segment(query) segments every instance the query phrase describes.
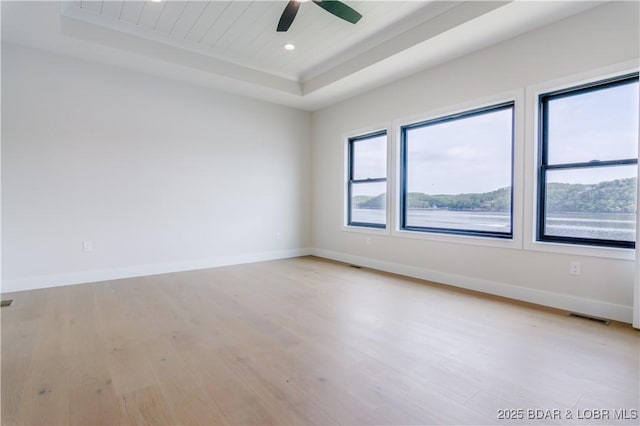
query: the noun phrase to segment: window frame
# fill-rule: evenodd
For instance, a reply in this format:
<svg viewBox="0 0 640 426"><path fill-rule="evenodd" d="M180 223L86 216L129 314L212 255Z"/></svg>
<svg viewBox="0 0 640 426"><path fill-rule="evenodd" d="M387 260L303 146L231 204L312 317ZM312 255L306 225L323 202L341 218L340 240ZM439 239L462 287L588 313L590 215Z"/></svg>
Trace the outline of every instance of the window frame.
<svg viewBox="0 0 640 426"><path fill-rule="evenodd" d="M516 173L515 164L516 154L517 99L510 99L492 103L479 107L465 109L461 111L440 116L420 121L399 125L399 159L398 163L399 167L398 175L399 179L398 210L398 220L397 227L399 232L406 233L414 232L422 235L476 237L480 237L495 241L515 241L514 221L516 197L515 198ZM407 211L406 207L407 197L407 130L424 127L445 122L458 120L504 109L511 109L511 117L510 170L511 174L510 187L510 196L511 200L509 212L509 232L498 232L445 228L407 226Z"/></svg>
<svg viewBox="0 0 640 426"><path fill-rule="evenodd" d="M624 249L635 249L636 242L605 239L545 235L546 214L547 172L555 170L579 170L631 165L638 166L638 157L613 160L552 164L548 164L548 148L549 144L548 123L549 119L548 108L549 100L560 99L613 87L621 86L640 79L637 71L597 80L556 90L541 93L537 95L537 136L538 140L537 147L537 161L536 216L535 220L536 226L535 239L541 243L566 244L574 246L598 247Z"/></svg>
<svg viewBox="0 0 640 426"><path fill-rule="evenodd" d="M389 132L387 128L378 130L365 132L352 136L346 137L346 152L347 156L346 167L346 208L345 227L348 229L356 229L376 231L387 231L389 227L389 192L388 187L389 165ZM385 214L385 224L363 222L356 222L352 221L352 190L353 184L366 183L378 183L384 182L386 187ZM381 177L361 179L354 179L354 144L378 137L385 136L385 177Z"/></svg>

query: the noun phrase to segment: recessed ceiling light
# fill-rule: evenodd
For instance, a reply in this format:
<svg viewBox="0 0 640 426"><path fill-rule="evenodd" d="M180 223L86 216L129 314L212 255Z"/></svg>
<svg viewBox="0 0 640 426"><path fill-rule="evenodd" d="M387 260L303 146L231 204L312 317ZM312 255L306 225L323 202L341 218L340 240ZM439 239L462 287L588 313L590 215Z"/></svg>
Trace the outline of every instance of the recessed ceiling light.
<svg viewBox="0 0 640 426"><path fill-rule="evenodd" d="M294 44L290 43L288 43L283 46L285 50L291 51L295 49L296 48Z"/></svg>
<svg viewBox="0 0 640 426"><path fill-rule="evenodd" d="M162 1L163 0L150 0L153 2L158 3Z"/></svg>

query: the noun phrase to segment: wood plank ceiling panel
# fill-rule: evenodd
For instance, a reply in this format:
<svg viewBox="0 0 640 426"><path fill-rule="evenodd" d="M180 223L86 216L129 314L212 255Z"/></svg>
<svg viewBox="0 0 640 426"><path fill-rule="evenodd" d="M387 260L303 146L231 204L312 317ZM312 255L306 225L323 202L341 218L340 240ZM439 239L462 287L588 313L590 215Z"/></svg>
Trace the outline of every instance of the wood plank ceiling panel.
<svg viewBox="0 0 640 426"><path fill-rule="evenodd" d="M286 2L277 2L278 6L274 8L270 9L270 14L266 17L262 32L259 37L255 38L246 46L245 51L246 56L250 57L254 60L257 60L259 53L265 51L270 44L277 44L281 47L284 42L289 38L289 33L276 33L276 27L279 19L286 4Z"/></svg>
<svg viewBox="0 0 640 426"><path fill-rule="evenodd" d="M122 12L120 16L120 20L133 24L137 24L140 15L142 11L144 6L144 2L136 1L125 1L124 6Z"/></svg>
<svg viewBox="0 0 640 426"><path fill-rule="evenodd" d="M269 62L275 58L283 56L288 57L299 55L300 48L309 48L314 44L319 40L319 34L322 34L328 24L327 20L321 19L322 15L317 12L326 13L317 6L311 3L302 4L294 21L288 32L284 33L277 33L273 27L269 34L265 34L265 43L251 52L253 58L257 60ZM283 51L282 46L288 42L292 42L298 47L298 51L287 52ZM277 24L278 16L274 24Z"/></svg>
<svg viewBox="0 0 640 426"><path fill-rule="evenodd" d="M165 10L169 4L174 2L155 2L147 1L145 3L140 16L137 23L141 28L151 31L155 30L158 21Z"/></svg>
<svg viewBox="0 0 640 426"><path fill-rule="evenodd" d="M233 1L230 5L223 13L208 33L201 43L209 47L216 47L217 42L229 31L233 31L235 22L244 14L252 2L238 1Z"/></svg>
<svg viewBox="0 0 640 426"><path fill-rule="evenodd" d="M124 4L124 0L118 1L107 1L103 2L102 15L115 19L120 19L120 15L122 11Z"/></svg>
<svg viewBox="0 0 640 426"><path fill-rule="evenodd" d="M160 17L157 23L155 30L161 33L166 34L170 34L177 23L181 18L186 9L188 2L184 1L172 1L170 2L166 2L166 7L163 13Z"/></svg>
<svg viewBox="0 0 640 426"><path fill-rule="evenodd" d="M195 43L200 43L205 37L208 32L224 12L231 4L231 2L215 1L209 1L203 13L198 18L192 28L188 32L185 37L186 40Z"/></svg>
<svg viewBox="0 0 640 426"><path fill-rule="evenodd" d="M163 1L164 6L161 13L156 22L152 30L164 34L169 34L184 11L185 7L187 6L187 2L183 1Z"/></svg>
<svg viewBox="0 0 640 426"><path fill-rule="evenodd" d="M268 43L255 56L256 60L262 61L267 69L293 70L297 69L300 62L300 58L307 54L322 57L324 51L334 49L335 45L327 44L327 36L336 32L340 32L341 46L348 39L349 35L344 33L345 27L348 32L354 26L333 16L312 3L307 3L302 5L294 23L287 33L274 33L274 37L269 39ZM296 44L296 51L284 51L283 45L289 42ZM282 67L283 62L290 65L286 67Z"/></svg>
<svg viewBox="0 0 640 426"><path fill-rule="evenodd" d="M238 18L231 28L217 41L215 48L221 51L226 51L233 42L241 38L247 33L255 33L256 30L262 32L266 30L265 25L266 20L262 19L266 11L270 8L271 4L265 1L254 1ZM242 52L245 50L243 44L236 43L236 48Z"/></svg>
<svg viewBox="0 0 640 426"><path fill-rule="evenodd" d="M228 44L225 49L225 53L232 56L252 57L251 53L254 45L258 44L266 38L265 35L271 31L275 31L278 20L282 12L282 6L280 2L258 2L268 7L262 11L262 15L258 17L242 31L240 35Z"/></svg>
<svg viewBox="0 0 640 426"><path fill-rule="evenodd" d="M191 1L186 4L184 11L171 31L170 30L171 35L180 40L184 40L191 30L202 16L210 3L202 1Z"/></svg>

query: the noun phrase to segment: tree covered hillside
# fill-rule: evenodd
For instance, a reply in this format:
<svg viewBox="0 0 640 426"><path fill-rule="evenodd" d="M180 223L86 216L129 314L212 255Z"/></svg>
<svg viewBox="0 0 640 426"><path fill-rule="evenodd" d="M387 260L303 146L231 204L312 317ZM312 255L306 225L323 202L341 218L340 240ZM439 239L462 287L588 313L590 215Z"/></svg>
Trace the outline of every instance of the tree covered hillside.
<svg viewBox="0 0 640 426"><path fill-rule="evenodd" d="M636 178L630 178L603 182L591 185L579 184L549 183L547 187L547 212L552 213L570 212L625 213L634 213L636 202ZM508 211L510 207L510 188L506 187L491 192L448 195L444 194L436 195L429 195L418 192L408 193L408 208L462 210L486 211L491 212ZM354 208L373 209L384 209L385 193L377 196L356 196L353 200Z"/></svg>
<svg viewBox="0 0 640 426"><path fill-rule="evenodd" d="M599 213L634 213L636 209L636 178L631 178L607 181L591 185L577 184L552 183L548 185L546 210L550 213L572 212Z"/></svg>

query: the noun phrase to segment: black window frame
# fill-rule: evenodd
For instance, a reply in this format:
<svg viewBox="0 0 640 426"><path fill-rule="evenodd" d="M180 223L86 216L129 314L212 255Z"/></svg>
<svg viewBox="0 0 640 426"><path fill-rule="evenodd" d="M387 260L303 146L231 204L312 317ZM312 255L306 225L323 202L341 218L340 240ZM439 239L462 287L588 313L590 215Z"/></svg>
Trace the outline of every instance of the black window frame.
<svg viewBox="0 0 640 426"><path fill-rule="evenodd" d="M399 206L400 230L439 234L495 238L513 240L514 200L514 170L516 111L516 100L511 100L490 105L415 123L400 126L400 189ZM511 161L510 167L511 175L510 189L509 232L497 232L448 228L407 226L407 211L406 207L407 201L407 131L413 129L451 121L459 120L505 109L510 109L512 113L511 128L511 153L510 157Z"/></svg>
<svg viewBox="0 0 640 426"><path fill-rule="evenodd" d="M545 242L589 246L634 249L636 244L635 242L615 240L578 237L557 236L545 234L546 220L546 188L547 172L551 170L569 170L610 167L629 165L638 165L638 158L628 158L615 160L580 162L556 164L548 164L548 104L550 100L564 98L632 83L639 81L639 73L636 72L563 89L545 93L538 96L538 153L537 224L536 241Z"/></svg>
<svg viewBox="0 0 640 426"><path fill-rule="evenodd" d="M385 203L385 224L363 222L356 222L352 221L352 188L353 184L364 183L370 183L387 182L389 170L388 169L388 131L385 129L369 133L348 138L348 163L347 186L347 226L354 227L382 229L387 229L389 217L388 212L388 203ZM354 149L355 143L363 142L381 136L385 136L385 170L386 174L384 178L380 177L376 178L354 179ZM388 202L388 186L385 192Z"/></svg>

